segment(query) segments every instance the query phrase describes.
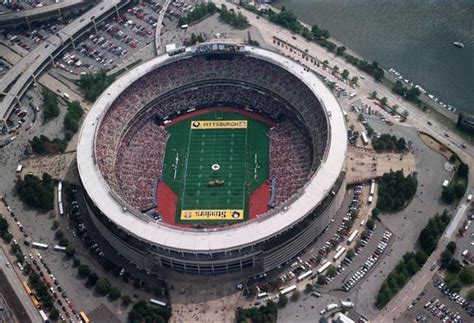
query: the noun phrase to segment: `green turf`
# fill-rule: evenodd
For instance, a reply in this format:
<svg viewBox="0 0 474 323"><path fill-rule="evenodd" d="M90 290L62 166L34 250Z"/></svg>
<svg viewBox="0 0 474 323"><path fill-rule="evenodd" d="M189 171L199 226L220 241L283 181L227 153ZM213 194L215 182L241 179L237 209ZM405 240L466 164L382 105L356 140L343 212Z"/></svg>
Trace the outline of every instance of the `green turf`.
<svg viewBox="0 0 474 323"><path fill-rule="evenodd" d="M267 134L269 126L257 120L235 113L216 111L188 119L167 128L170 135L167 144L162 176L163 181L178 195L176 218L176 223L204 223L213 224L235 222L231 220L213 220L205 221L180 219L181 210L207 210L240 209L244 210L244 220L248 219L248 199L251 193L268 179L269 169L269 142ZM247 120L249 126L245 129L191 129L191 122L197 120ZM208 187L208 181L217 179L224 180L224 185L220 187ZM220 168L217 172L210 168L214 164L219 164Z"/></svg>

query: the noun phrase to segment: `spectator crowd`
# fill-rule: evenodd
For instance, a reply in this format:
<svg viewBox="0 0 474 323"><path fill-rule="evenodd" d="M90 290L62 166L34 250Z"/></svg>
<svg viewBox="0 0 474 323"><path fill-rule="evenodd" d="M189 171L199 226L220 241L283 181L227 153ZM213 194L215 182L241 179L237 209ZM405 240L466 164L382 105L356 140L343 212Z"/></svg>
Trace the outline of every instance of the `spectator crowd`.
<svg viewBox="0 0 474 323"><path fill-rule="evenodd" d="M95 158L103 176L112 190L122 197L130 205L140 210L153 204L153 181L160 178L168 134L163 125L156 124L156 115L161 119L195 108L211 106L226 106L252 109L280 123L270 131L270 175L274 177L276 182L276 205L283 202L303 186L308 177L318 166L325 151L328 138L328 125L321 105L310 89L303 84L296 76L269 62L246 55L236 55L230 60L207 59L202 55L195 55L159 67L140 78L123 91L105 112L96 132L95 145Z"/></svg>

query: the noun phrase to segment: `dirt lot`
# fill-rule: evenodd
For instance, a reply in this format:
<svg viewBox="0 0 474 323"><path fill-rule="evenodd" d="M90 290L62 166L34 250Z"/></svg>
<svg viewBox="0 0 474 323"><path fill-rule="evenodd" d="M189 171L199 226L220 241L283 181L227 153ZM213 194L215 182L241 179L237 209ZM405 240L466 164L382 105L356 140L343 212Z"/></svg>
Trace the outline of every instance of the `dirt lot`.
<svg viewBox="0 0 474 323"><path fill-rule="evenodd" d="M410 153L403 154L387 153L377 153L373 150L362 148L351 148L348 149L347 168L348 172L347 177L349 183L361 182L362 181L378 177L390 171L403 170L405 175L414 172L416 168L414 154Z"/></svg>
<svg viewBox="0 0 474 323"><path fill-rule="evenodd" d="M453 153L444 145L433 139L432 137L420 132L419 135L420 138L427 146L440 154L448 160L449 160Z"/></svg>

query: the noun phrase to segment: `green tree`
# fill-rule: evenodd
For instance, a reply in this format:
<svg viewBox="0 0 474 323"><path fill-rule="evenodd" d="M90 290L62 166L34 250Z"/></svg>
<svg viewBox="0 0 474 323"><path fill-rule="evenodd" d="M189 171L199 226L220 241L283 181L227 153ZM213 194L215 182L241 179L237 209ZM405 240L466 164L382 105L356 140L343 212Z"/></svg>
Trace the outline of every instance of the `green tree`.
<svg viewBox="0 0 474 323"><path fill-rule="evenodd" d="M65 252L68 258L70 258L74 257L75 253L75 248L69 245L66 248Z"/></svg>
<svg viewBox="0 0 474 323"><path fill-rule="evenodd" d="M295 290L292 294L290 298L292 302L293 301L294 302L298 300L300 296L300 292L297 290Z"/></svg>
<svg viewBox="0 0 474 323"><path fill-rule="evenodd" d="M135 303L129 313L128 318L128 322L153 322L159 323L163 322L163 323L168 321L171 315L171 309L168 307L164 308L154 307L150 307L146 302L142 300L136 303Z"/></svg>
<svg viewBox="0 0 474 323"><path fill-rule="evenodd" d="M391 171L389 173L385 173L379 181L378 198L376 208L383 211L394 212L401 210L413 197L417 188L417 184L416 177L413 175L404 176L403 171L401 170L395 172ZM388 140L385 144L389 144Z"/></svg>
<svg viewBox="0 0 474 323"><path fill-rule="evenodd" d="M59 226L59 222L56 220L54 220L52 225L51 230L57 230L57 229Z"/></svg>
<svg viewBox="0 0 474 323"><path fill-rule="evenodd" d="M224 22L230 25L235 28L242 29L247 28L249 25L248 19L240 12L236 13L232 10L228 10L226 6L223 4L221 8L220 15L220 19Z"/></svg>
<svg viewBox="0 0 474 323"><path fill-rule="evenodd" d="M457 173L460 177L467 178L469 170L469 168L467 164L461 162L458 168Z"/></svg>
<svg viewBox="0 0 474 323"><path fill-rule="evenodd" d="M121 293L119 289L115 287L111 287L109 293L109 297L112 301L118 299L119 297L120 299Z"/></svg>
<svg viewBox="0 0 474 323"><path fill-rule="evenodd" d="M448 267L454 254L449 250L447 249L441 253L441 263L444 267Z"/></svg>
<svg viewBox="0 0 474 323"><path fill-rule="evenodd" d="M469 301L473 301L474 299L474 288L472 288L468 290L467 294L467 298Z"/></svg>
<svg viewBox="0 0 474 323"><path fill-rule="evenodd" d="M307 294L313 291L313 285L309 283L308 282L305 286L305 288L304 292Z"/></svg>
<svg viewBox="0 0 474 323"><path fill-rule="evenodd" d="M336 267L334 265L330 265L327 270L326 276L329 277L333 277L337 274Z"/></svg>
<svg viewBox="0 0 474 323"><path fill-rule="evenodd" d="M348 250L346 255L347 257L347 258L351 259L355 257L355 252L352 248Z"/></svg>
<svg viewBox="0 0 474 323"><path fill-rule="evenodd" d="M326 282L325 277L323 275L319 275L317 279L317 284L320 285L324 285Z"/></svg>
<svg viewBox="0 0 474 323"><path fill-rule="evenodd" d="M110 282L107 278L101 277L97 280L97 282L95 288L96 291L103 296L106 296L110 291L112 287Z"/></svg>
<svg viewBox="0 0 474 323"><path fill-rule="evenodd" d="M273 11L269 11L269 20L288 29L298 34L302 31L303 27L302 25L297 18L297 17L292 11L288 10L283 6L280 12L278 13L274 13Z"/></svg>
<svg viewBox="0 0 474 323"><path fill-rule="evenodd" d="M446 249L450 251L450 252L454 254L455 251L457 247L457 245L455 241L450 241L447 246Z"/></svg>
<svg viewBox="0 0 474 323"><path fill-rule="evenodd" d="M458 198L462 198L466 191L466 185L464 183L460 182L459 182L454 185L455 196Z"/></svg>
<svg viewBox="0 0 474 323"><path fill-rule="evenodd" d="M2 238L6 244L8 244L12 241L13 237L11 233L7 232L5 232L2 235L1 234Z"/></svg>
<svg viewBox="0 0 474 323"><path fill-rule="evenodd" d="M185 15L180 18L178 23L181 27L181 25L195 23L202 20L204 18L213 14L217 11L217 9L214 3L210 2L208 3L203 3L198 5L194 7L192 11L190 11Z"/></svg>
<svg viewBox="0 0 474 323"><path fill-rule="evenodd" d="M57 230L55 233L55 238L58 240L64 237L64 234L62 230Z"/></svg>
<svg viewBox="0 0 474 323"><path fill-rule="evenodd" d="M456 191L453 186L447 186L449 187L445 187L442 192L442 199L445 203L449 204L453 203L456 197Z"/></svg>
<svg viewBox="0 0 474 323"><path fill-rule="evenodd" d="M351 82L353 85L357 85L359 78L357 76L353 76L351 80Z"/></svg>
<svg viewBox="0 0 474 323"><path fill-rule="evenodd" d="M78 268L78 273L81 278L87 278L90 273L90 269L88 265L81 264Z"/></svg>
<svg viewBox="0 0 474 323"><path fill-rule="evenodd" d="M8 231L9 225L6 219L0 214L0 234L2 234Z"/></svg>
<svg viewBox="0 0 474 323"><path fill-rule="evenodd" d="M345 50L346 52L346 47L344 46L339 46L341 47L337 47L336 51L336 55L340 56L344 56Z"/></svg>
<svg viewBox="0 0 474 323"><path fill-rule="evenodd" d="M449 289L458 293L460 290L462 286L462 283L458 275L454 273L448 273L446 276L445 282Z"/></svg>
<svg viewBox="0 0 474 323"><path fill-rule="evenodd" d="M326 39L330 37L330 35L328 31L323 29L320 29L317 25L313 25L311 31L315 38L318 39ZM344 49L342 52L343 52L346 50ZM342 48L341 49L342 51Z"/></svg>
<svg viewBox="0 0 474 323"><path fill-rule="evenodd" d="M373 91L373 93L372 91L369 97L371 99L376 99L377 97L377 91Z"/></svg>
<svg viewBox="0 0 474 323"><path fill-rule="evenodd" d="M128 295L123 295L121 296L122 300L122 305L126 307L132 302L132 300L130 296Z"/></svg>
<svg viewBox="0 0 474 323"><path fill-rule="evenodd" d="M349 71L346 69L345 68L341 74L342 78L346 80L348 79L349 75Z"/></svg>
<svg viewBox="0 0 474 323"><path fill-rule="evenodd" d="M48 174L44 173L42 179L36 176L32 175L26 175L23 180L21 179L17 181L15 185L15 189L21 200L26 204L32 207L44 210L52 210L54 205L53 206L54 196L54 186L52 182L51 178Z"/></svg>
<svg viewBox="0 0 474 323"><path fill-rule="evenodd" d="M63 237L62 237L58 240L58 244L61 246L66 247L69 245L69 242L67 238Z"/></svg>
<svg viewBox="0 0 474 323"><path fill-rule="evenodd" d="M81 264L80 260L76 258L74 258L73 263L73 267L79 267Z"/></svg>
<svg viewBox="0 0 474 323"><path fill-rule="evenodd" d="M68 108L66 114L64 118L64 129L72 134L76 133L78 131L80 123L80 120L84 113L83 109L78 101L74 101L68 104Z"/></svg>
<svg viewBox="0 0 474 323"><path fill-rule="evenodd" d="M92 287L96 285L97 282L99 277L98 276L95 272L90 272L88 276L87 285Z"/></svg>
<svg viewBox="0 0 474 323"><path fill-rule="evenodd" d="M87 101L93 102L97 99L104 90L115 80L115 76L108 76L105 70L101 69L95 73L88 73L80 77L78 84L82 91Z"/></svg>
<svg viewBox="0 0 474 323"><path fill-rule="evenodd" d="M283 308L287 305L288 301L288 297L285 295L280 295L279 298L278 302L278 306L279 308Z"/></svg>
<svg viewBox="0 0 474 323"><path fill-rule="evenodd" d="M474 267L464 267L460 270L459 274L459 278L463 285L472 285L474 282Z"/></svg>
<svg viewBox="0 0 474 323"><path fill-rule="evenodd" d="M54 308L50 311L49 316L49 318L54 321L57 321L59 318L59 314L60 314L58 310L59 309Z"/></svg>
<svg viewBox="0 0 474 323"><path fill-rule="evenodd" d="M380 101L383 105L387 105L388 99L386 97L382 97L380 100Z"/></svg>
<svg viewBox="0 0 474 323"><path fill-rule="evenodd" d="M45 122L50 120L58 116L60 111L58 103L57 97L54 93L49 90L45 88L42 89L43 103L43 108L42 108L44 120Z"/></svg>
<svg viewBox="0 0 474 323"><path fill-rule="evenodd" d="M414 87L412 87L412 88L406 91L406 93L405 97L408 101L417 102L420 100L418 98L421 93L419 89Z"/></svg>
<svg viewBox="0 0 474 323"><path fill-rule="evenodd" d="M392 91L397 94L403 96L405 96L407 89L403 84L401 81L397 80L393 87L392 86Z"/></svg>

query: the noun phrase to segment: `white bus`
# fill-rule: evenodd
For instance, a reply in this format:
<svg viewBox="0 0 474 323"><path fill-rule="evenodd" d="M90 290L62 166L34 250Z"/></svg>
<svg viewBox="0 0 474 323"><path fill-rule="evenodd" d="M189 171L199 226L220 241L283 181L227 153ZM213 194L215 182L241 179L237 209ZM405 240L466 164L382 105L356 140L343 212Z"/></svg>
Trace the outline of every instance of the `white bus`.
<svg viewBox="0 0 474 323"><path fill-rule="evenodd" d="M55 245L53 249L57 251L65 251L66 249L66 247L58 245Z"/></svg>
<svg viewBox="0 0 474 323"><path fill-rule="evenodd" d="M359 231L358 230L354 230L350 236L349 237L347 241L347 244L351 244L353 242Z"/></svg>
<svg viewBox="0 0 474 323"><path fill-rule="evenodd" d="M342 248L334 255L333 260L335 261L340 258L342 254L346 251L346 248L344 247Z"/></svg>
<svg viewBox="0 0 474 323"><path fill-rule="evenodd" d="M64 215L64 211L62 202L61 201L58 205L59 209L59 213L60 215Z"/></svg>
<svg viewBox="0 0 474 323"><path fill-rule="evenodd" d="M264 292L257 294L257 298L260 299L265 297L268 296L268 293Z"/></svg>
<svg viewBox="0 0 474 323"><path fill-rule="evenodd" d="M306 278L312 274L313 273L312 270L310 270L306 272L297 277L297 281L300 281Z"/></svg>
<svg viewBox="0 0 474 323"><path fill-rule="evenodd" d="M31 245L32 246L39 249L46 249L48 248L48 244L40 243L36 242L32 242Z"/></svg>
<svg viewBox="0 0 474 323"><path fill-rule="evenodd" d="M373 196L375 193L375 181L373 178L371 181L370 192L370 194L368 195Z"/></svg>
<svg viewBox="0 0 474 323"><path fill-rule="evenodd" d="M150 299L150 301L152 304L164 307L168 306L167 305L167 303L166 302L160 301L156 299Z"/></svg>
<svg viewBox="0 0 474 323"><path fill-rule="evenodd" d="M326 261L317 271L318 274L321 274L326 271L331 264L329 261Z"/></svg>
<svg viewBox="0 0 474 323"><path fill-rule="evenodd" d="M39 313L44 323L49 322L50 322L47 316L43 310L39 310Z"/></svg>
<svg viewBox="0 0 474 323"><path fill-rule="evenodd" d="M369 141L368 143L368 139L367 136L365 132L362 132L361 135L362 140L364 145L368 145Z"/></svg>
<svg viewBox="0 0 474 323"><path fill-rule="evenodd" d="M288 287L281 290L280 289L280 294L283 295L284 295L292 291L296 290L296 285L292 285Z"/></svg>

